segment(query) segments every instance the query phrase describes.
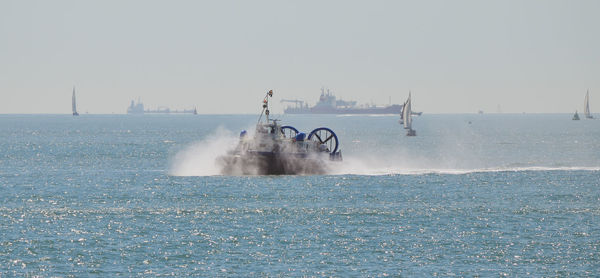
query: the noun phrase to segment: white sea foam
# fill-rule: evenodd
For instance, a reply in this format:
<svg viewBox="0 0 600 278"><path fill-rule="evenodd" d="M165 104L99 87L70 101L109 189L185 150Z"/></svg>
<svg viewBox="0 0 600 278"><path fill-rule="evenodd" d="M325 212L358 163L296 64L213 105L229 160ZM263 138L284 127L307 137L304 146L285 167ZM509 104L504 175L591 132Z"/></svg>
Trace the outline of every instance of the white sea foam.
<svg viewBox="0 0 600 278"><path fill-rule="evenodd" d="M224 128L218 128L215 132L209 135L204 139L194 143L179 151L171 160L169 174L173 176L205 176L220 175L220 170L215 162L218 156L224 155L231 147L236 145L239 138L230 131Z"/></svg>

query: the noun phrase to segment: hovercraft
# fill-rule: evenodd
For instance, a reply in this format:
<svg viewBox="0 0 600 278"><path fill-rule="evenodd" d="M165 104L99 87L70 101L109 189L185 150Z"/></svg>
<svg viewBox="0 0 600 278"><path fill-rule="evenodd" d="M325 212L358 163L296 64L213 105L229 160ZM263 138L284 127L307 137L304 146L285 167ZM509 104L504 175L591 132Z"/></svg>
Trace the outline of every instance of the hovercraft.
<svg viewBox="0 0 600 278"><path fill-rule="evenodd" d="M221 173L225 175L297 175L326 174L334 162L343 160L337 135L330 129L325 127L316 128L309 133L300 132L292 126L287 125L281 126L278 120L269 118L269 99L274 94L271 89L263 99L262 110L254 134L250 135L245 130L241 132L237 146L226 154L217 158L216 164L221 167ZM265 120L261 121L264 114Z"/></svg>

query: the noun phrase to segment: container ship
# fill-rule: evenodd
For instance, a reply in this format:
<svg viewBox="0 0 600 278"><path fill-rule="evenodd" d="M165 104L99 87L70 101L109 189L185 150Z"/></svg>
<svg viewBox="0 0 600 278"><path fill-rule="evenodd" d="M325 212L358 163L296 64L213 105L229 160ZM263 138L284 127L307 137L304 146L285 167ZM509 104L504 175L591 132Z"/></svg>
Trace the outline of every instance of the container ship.
<svg viewBox="0 0 600 278"><path fill-rule="evenodd" d="M402 110L402 105L396 104L391 104L387 106L363 105L357 105L357 101L347 101L338 99L327 89L326 93L324 88L321 88L321 94L319 100L314 107L309 107L303 100L294 100L284 99L280 101L294 103L296 106L290 106L283 110L285 114L399 114Z"/></svg>

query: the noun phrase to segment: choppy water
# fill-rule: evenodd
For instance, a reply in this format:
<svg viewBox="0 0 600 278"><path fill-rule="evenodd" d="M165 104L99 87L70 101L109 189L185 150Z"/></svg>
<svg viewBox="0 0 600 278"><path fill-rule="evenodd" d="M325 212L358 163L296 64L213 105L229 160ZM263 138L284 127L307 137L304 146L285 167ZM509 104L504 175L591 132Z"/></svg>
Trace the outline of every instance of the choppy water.
<svg viewBox="0 0 600 278"><path fill-rule="evenodd" d="M105 116L83 115L79 117L48 115L32 116L0 115L0 276L29 275L56 276L175 275L228 276L450 276L540 276L596 276L600 261L600 120L570 121L570 115L424 115L413 122L419 136L407 138L393 116L283 116L284 122L305 131L324 125L334 129L340 138L345 161L331 176L236 177L219 176L212 159L234 140L239 130L253 126L256 116Z"/></svg>

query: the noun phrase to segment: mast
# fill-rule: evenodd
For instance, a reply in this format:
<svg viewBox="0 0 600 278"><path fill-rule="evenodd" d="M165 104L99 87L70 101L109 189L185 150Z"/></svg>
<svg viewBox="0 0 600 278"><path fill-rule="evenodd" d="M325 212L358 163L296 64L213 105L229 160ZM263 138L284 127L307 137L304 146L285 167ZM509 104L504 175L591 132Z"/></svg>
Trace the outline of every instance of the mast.
<svg viewBox="0 0 600 278"><path fill-rule="evenodd" d="M80 114L77 111L76 106L76 102L75 87L73 87L72 100L72 110L73 116L77 116Z"/></svg>

